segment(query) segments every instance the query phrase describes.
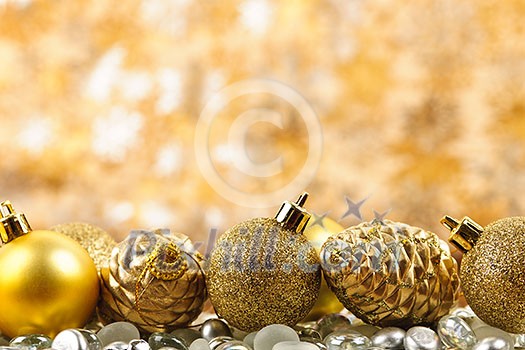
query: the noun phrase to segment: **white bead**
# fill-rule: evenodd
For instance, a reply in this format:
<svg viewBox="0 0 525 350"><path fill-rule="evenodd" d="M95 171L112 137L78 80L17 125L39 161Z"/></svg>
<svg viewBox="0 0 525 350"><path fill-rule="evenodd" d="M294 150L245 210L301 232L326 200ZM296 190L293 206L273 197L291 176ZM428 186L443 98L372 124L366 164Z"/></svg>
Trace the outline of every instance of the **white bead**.
<svg viewBox="0 0 525 350"><path fill-rule="evenodd" d="M131 340L140 338L140 334L138 329L132 324L128 322L116 322L109 324L98 331L97 335L101 342L103 347L111 343L118 341L129 343Z"/></svg>
<svg viewBox="0 0 525 350"><path fill-rule="evenodd" d="M272 350L273 346L278 343L284 341L299 341L299 337L297 333L291 328L287 326L274 324L275 325L270 325L263 328L257 333L254 339L254 350Z"/></svg>
<svg viewBox="0 0 525 350"><path fill-rule="evenodd" d="M285 342L281 342L274 345L272 350L319 350L319 348L315 345L307 342L293 341L283 341Z"/></svg>
<svg viewBox="0 0 525 350"><path fill-rule="evenodd" d="M486 326L479 327L474 330L474 332L478 340L482 340L486 338L493 337L504 339L509 345L510 343L510 350L514 349L514 338L508 333L500 329L486 325Z"/></svg>
<svg viewBox="0 0 525 350"><path fill-rule="evenodd" d="M418 326L416 326L409 329L406 333L404 340L404 346L406 350L437 350L441 347L441 343L439 337L434 331L429 328Z"/></svg>
<svg viewBox="0 0 525 350"><path fill-rule="evenodd" d="M58 350L101 350L102 346L95 334L91 332L86 330L74 329L67 329L57 334L52 344L52 348Z"/></svg>
<svg viewBox="0 0 525 350"><path fill-rule="evenodd" d="M473 348L473 350L510 350L513 348L506 339L495 337L487 337L485 338L484 338L476 344Z"/></svg>
<svg viewBox="0 0 525 350"><path fill-rule="evenodd" d="M257 333L258 332L252 332L245 336L245 339L244 337L243 342L247 344L253 348L254 346L254 340Z"/></svg>
<svg viewBox="0 0 525 350"><path fill-rule="evenodd" d="M203 338L196 339L198 340L193 341L189 348L189 350L211 350L207 340Z"/></svg>
<svg viewBox="0 0 525 350"><path fill-rule="evenodd" d="M374 334L371 338L372 344L377 347L388 349L395 349L402 348L405 335L406 332L403 329L395 327L385 327Z"/></svg>

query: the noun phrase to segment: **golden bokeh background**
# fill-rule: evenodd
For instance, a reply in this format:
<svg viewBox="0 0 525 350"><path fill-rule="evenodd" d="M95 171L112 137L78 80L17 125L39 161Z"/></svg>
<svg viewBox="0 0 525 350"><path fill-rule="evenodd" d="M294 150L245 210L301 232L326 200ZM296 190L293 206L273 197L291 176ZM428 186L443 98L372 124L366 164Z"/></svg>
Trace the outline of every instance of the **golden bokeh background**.
<svg viewBox="0 0 525 350"><path fill-rule="evenodd" d="M214 120L206 143L217 172L229 185L254 196L251 206L221 196L198 167L195 138L197 123L204 107L221 89L235 83L257 79L276 82L299 93L312 106L322 126L323 148L320 162L304 187L312 194L306 207L319 214L327 213L346 227L360 221L353 214L342 218L347 210L345 196L355 202L366 199L360 209L364 220L389 210L388 218L427 228L446 236L438 221L443 214L472 217L484 225L500 217L525 214L525 175L525 44L524 1L404 0L252 0L194 1L190 0L60 1L0 0L0 136L1 148L0 195L26 213L34 228L46 228L63 222L83 221L99 225L120 240L133 228L167 227L204 241L212 227L221 232L240 221L257 216L273 216L280 201L295 198L274 198L272 203L256 209L259 196L280 189L295 178L313 149L309 149L309 133L300 111L280 96L264 93L247 94L229 101ZM239 116L250 110L263 118L276 117L277 123L255 122L242 137L244 149L232 149L230 129ZM237 162L248 159L262 166L280 157L279 173L262 176L248 175L239 169Z"/></svg>

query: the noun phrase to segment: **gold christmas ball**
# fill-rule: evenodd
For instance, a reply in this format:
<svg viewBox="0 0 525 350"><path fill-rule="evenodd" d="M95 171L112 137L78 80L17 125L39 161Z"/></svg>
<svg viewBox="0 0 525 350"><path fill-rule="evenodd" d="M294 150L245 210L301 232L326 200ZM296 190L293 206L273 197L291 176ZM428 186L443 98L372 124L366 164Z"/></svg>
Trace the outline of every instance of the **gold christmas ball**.
<svg viewBox="0 0 525 350"><path fill-rule="evenodd" d="M0 332L10 337L27 334L43 334L53 337L63 329L83 327L96 307L99 294L99 284L96 267L88 253L75 241L59 233L50 231L32 231L9 242L0 248L0 300L2 300L2 309L0 313Z"/></svg>
<svg viewBox="0 0 525 350"><path fill-rule="evenodd" d="M114 248L109 265L101 270L102 296L99 306L100 317L108 321L129 321L146 333L159 332L167 332L189 325L201 312L207 296L204 273L200 266L205 260L196 250L188 238L183 234L172 233L168 230L157 230L155 231L132 231L128 237Z"/></svg>
<svg viewBox="0 0 525 350"><path fill-rule="evenodd" d="M207 283L210 299L217 313L232 325L246 332L256 331L270 324L294 325L306 316L317 300L321 281L321 275L318 254L302 233L304 226L300 228L284 225L275 218L258 218L243 222L231 228L221 236L211 254L209 268L207 272Z"/></svg>
<svg viewBox="0 0 525 350"><path fill-rule="evenodd" d="M53 227L49 230L61 233L75 240L87 251L95 263L98 270L99 270L103 267L108 265L112 250L116 245L116 241L104 230L96 226L85 223L65 223Z"/></svg>
<svg viewBox="0 0 525 350"><path fill-rule="evenodd" d="M435 234L413 226L388 220L379 221L375 220L351 227L336 235L329 238L321 249L321 262L324 274L329 286L348 310L367 323L384 327L393 326L408 328L414 325L428 325L445 315L457 304L459 293L459 279L456 262L441 240Z"/></svg>
<svg viewBox="0 0 525 350"><path fill-rule="evenodd" d="M478 317L488 324L511 333L525 334L525 217L511 217L498 220L483 228L467 216L460 222L446 216L442 221L452 232L450 239L459 249L465 253L462 258L460 272L460 279L465 298L472 309Z"/></svg>
<svg viewBox="0 0 525 350"><path fill-rule="evenodd" d="M306 228L304 234L315 249L319 256L321 248L329 237L344 230L344 227L339 224L331 218L324 216L318 217L314 215L314 217L310 219ZM318 320L323 316L328 314L340 312L344 307L327 285L323 277L318 299L314 306L304 320L309 321Z"/></svg>

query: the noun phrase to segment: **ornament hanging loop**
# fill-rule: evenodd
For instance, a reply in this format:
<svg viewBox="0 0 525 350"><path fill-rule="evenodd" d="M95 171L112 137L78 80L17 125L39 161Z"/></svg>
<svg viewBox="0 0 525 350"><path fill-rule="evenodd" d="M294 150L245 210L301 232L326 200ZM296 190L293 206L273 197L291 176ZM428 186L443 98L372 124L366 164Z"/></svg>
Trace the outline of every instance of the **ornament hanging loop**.
<svg viewBox="0 0 525 350"><path fill-rule="evenodd" d="M0 204L0 238L3 244L8 243L18 237L28 233L32 231L32 230L24 214L22 213L17 213L14 209L10 201L6 200Z"/></svg>
<svg viewBox="0 0 525 350"><path fill-rule="evenodd" d="M447 215L440 220L440 221L445 227L451 231L451 234L449 238L449 242L450 242L461 251L464 253L472 249L475 244L483 232L484 228L469 217L465 217L460 221L457 220Z"/></svg>
<svg viewBox="0 0 525 350"><path fill-rule="evenodd" d="M311 216L302 206L304 205L307 199L309 194L307 192L303 192L299 197L295 203L287 201L284 202L279 210L276 215L275 218L282 226L293 231L298 234L302 234L304 231Z"/></svg>

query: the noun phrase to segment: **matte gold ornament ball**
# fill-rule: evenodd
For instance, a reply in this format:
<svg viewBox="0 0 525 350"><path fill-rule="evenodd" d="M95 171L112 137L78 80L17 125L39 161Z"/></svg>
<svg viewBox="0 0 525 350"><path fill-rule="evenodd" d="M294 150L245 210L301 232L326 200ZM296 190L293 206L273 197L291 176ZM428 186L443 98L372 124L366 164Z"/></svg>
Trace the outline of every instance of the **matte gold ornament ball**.
<svg viewBox="0 0 525 350"><path fill-rule="evenodd" d="M207 276L207 283L210 299L218 315L239 329L249 332L258 330L270 324L294 325L306 316L317 300L321 281L319 259L315 250L302 233L310 216L301 206L307 198L305 193L296 203L285 202L277 214L275 218L256 218L238 224L226 231L219 239L211 254Z"/></svg>
<svg viewBox="0 0 525 350"><path fill-rule="evenodd" d="M320 254L321 247L329 237L344 230L345 228L332 219L326 216L318 217L314 215L314 217L310 219L306 228L304 234L315 249L318 255ZM309 321L317 320L323 316L332 313L338 313L345 308L330 289L323 278L317 302L304 320Z"/></svg>
<svg viewBox="0 0 525 350"><path fill-rule="evenodd" d="M484 228L468 217L458 221L446 215L441 222L452 231L450 239L464 254L461 263L460 278L464 295L468 303L477 316L488 324L511 333L525 333L525 217L510 217L497 220Z"/></svg>
<svg viewBox="0 0 525 350"><path fill-rule="evenodd" d="M413 226L388 220L374 220L351 227L332 237L324 244L321 253L321 261L324 274L329 285L346 308L365 322L383 327L392 326L407 328L418 324L429 325L448 313L457 303L459 292L459 279L456 262L446 247L446 243L440 240L435 234Z"/></svg>
<svg viewBox="0 0 525 350"><path fill-rule="evenodd" d="M187 236L167 230L144 231L132 231L128 237L114 248L108 267L101 268L102 296L99 306L99 313L106 321L128 321L133 323L144 333L158 332L167 332L189 325L202 311L207 295L204 273L200 265L204 262L203 256L198 253Z"/></svg>
<svg viewBox="0 0 525 350"><path fill-rule="evenodd" d="M57 232L40 230L32 231L23 214L16 213L9 202L4 202L0 205L1 219L0 234L4 244L0 249L0 299L2 304L0 314L0 332L10 337L26 334L45 334L52 337L63 329L83 327L95 309L99 294L99 284L96 268L88 253L75 241Z"/></svg>
<svg viewBox="0 0 525 350"><path fill-rule="evenodd" d="M55 231L63 234L78 242L90 255L98 269L108 265L112 250L116 245L116 241L104 230L96 226L86 223L64 223L50 228L51 231Z"/></svg>

